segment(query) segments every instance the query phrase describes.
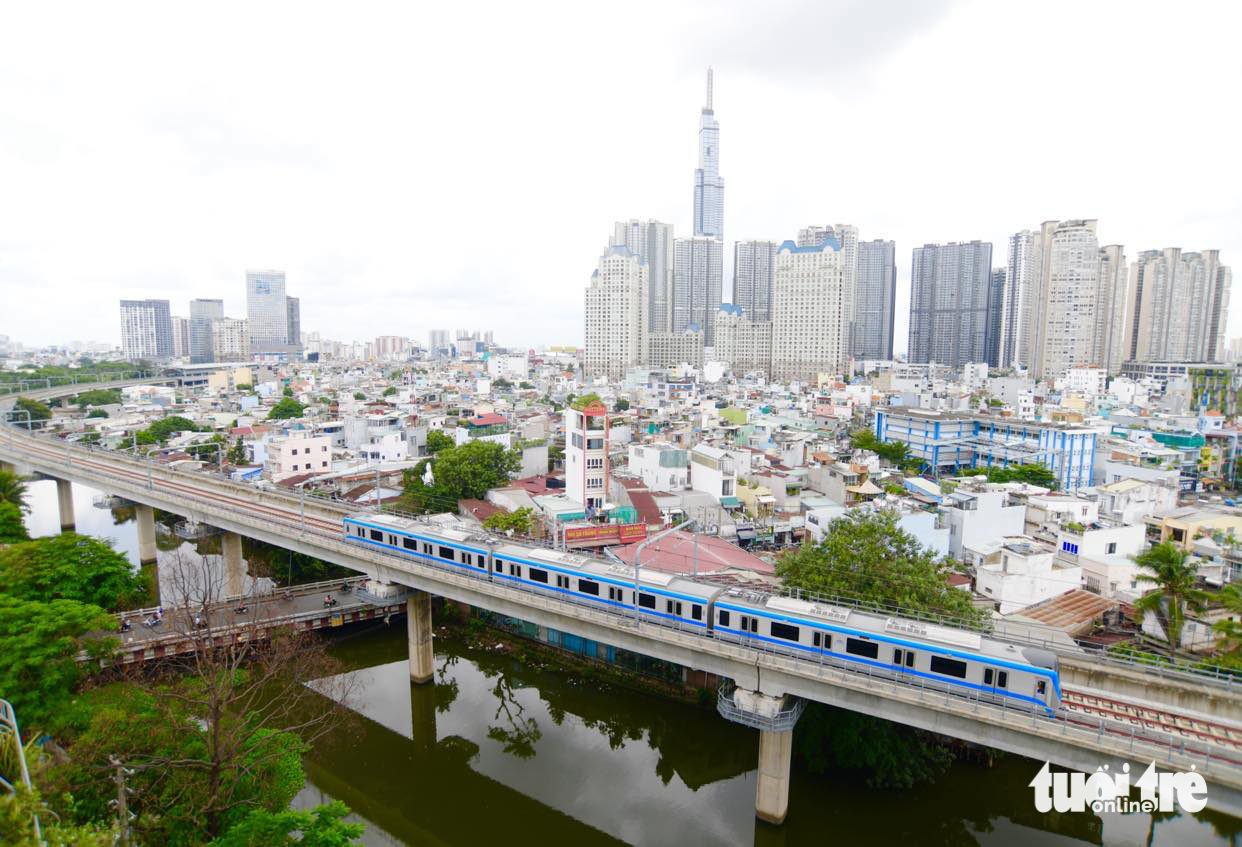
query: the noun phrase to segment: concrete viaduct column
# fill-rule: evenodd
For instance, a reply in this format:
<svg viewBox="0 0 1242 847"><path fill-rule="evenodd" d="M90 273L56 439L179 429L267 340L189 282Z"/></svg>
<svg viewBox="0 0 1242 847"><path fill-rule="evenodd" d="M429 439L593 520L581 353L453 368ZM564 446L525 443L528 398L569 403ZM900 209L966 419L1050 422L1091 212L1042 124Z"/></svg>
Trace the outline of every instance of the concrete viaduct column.
<svg viewBox="0 0 1242 847"><path fill-rule="evenodd" d="M56 479L61 531L66 532L73 532L75 528L75 522L72 484L69 480Z"/></svg>
<svg viewBox="0 0 1242 847"><path fill-rule="evenodd" d="M788 806L793 730L781 731L760 730L758 773L756 800L756 815L760 820L777 825L782 824L788 811Z"/></svg>
<svg viewBox="0 0 1242 847"><path fill-rule="evenodd" d="M407 622L409 649L409 666L411 682L419 684L431 681L433 674L433 640L431 602L431 595L423 591L416 591L407 600Z"/></svg>
<svg viewBox="0 0 1242 847"><path fill-rule="evenodd" d="M230 596L239 596L244 594L245 563L242 553L242 537L236 533L225 531L222 536L222 549L226 573L226 594Z"/></svg>
<svg viewBox="0 0 1242 847"><path fill-rule="evenodd" d="M134 504L138 535L139 560L141 565L150 565L156 563L157 557L156 537L153 506L140 504Z"/></svg>

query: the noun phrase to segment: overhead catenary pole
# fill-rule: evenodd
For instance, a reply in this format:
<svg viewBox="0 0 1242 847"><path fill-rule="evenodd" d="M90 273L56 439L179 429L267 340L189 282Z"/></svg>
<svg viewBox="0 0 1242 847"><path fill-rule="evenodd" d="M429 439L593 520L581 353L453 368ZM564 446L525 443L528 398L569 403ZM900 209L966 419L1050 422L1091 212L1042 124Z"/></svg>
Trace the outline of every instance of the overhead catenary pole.
<svg viewBox="0 0 1242 847"><path fill-rule="evenodd" d="M648 545L663 538L693 521L688 519L640 543L636 549L634 569L634 619L637 626L639 611L639 598L641 555L644 548Z"/></svg>

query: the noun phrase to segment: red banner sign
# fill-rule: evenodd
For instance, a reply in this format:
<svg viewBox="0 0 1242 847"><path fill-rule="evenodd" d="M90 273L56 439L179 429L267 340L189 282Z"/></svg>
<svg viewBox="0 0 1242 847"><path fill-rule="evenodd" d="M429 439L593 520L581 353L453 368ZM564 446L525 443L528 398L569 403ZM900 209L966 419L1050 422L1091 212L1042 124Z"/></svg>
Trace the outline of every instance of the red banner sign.
<svg viewBox="0 0 1242 847"><path fill-rule="evenodd" d="M605 542L630 543L647 539L647 524L639 523L634 524L613 524L567 527L564 532L564 539L566 543L594 543Z"/></svg>

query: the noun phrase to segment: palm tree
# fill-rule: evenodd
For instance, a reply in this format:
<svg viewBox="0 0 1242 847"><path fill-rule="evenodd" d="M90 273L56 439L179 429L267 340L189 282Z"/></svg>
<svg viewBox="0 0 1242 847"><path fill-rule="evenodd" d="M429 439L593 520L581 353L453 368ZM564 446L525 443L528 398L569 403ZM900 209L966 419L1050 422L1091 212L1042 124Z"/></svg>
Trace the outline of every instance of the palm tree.
<svg viewBox="0 0 1242 847"><path fill-rule="evenodd" d="M26 479L11 471L5 470L0 470L0 502L8 502L13 504L23 511L27 511L29 507L24 503L27 492Z"/></svg>
<svg viewBox="0 0 1242 847"><path fill-rule="evenodd" d="M1225 653L1236 654L1242 652L1242 620L1227 618L1216 622L1213 626L1213 630L1222 636L1221 641L1221 647ZM1229 583L1218 593L1217 598L1226 610L1232 614L1242 617L1242 587L1237 583Z"/></svg>
<svg viewBox="0 0 1242 847"><path fill-rule="evenodd" d="M1188 553L1171 542L1162 542L1135 556L1134 561L1145 573L1139 573L1135 580L1156 585L1158 590L1145 594L1134 606L1142 613L1154 612L1162 624L1169 642L1170 656L1174 656L1180 641L1186 610L1202 611L1208 598L1207 593L1198 588L1198 569L1196 564L1188 559Z"/></svg>

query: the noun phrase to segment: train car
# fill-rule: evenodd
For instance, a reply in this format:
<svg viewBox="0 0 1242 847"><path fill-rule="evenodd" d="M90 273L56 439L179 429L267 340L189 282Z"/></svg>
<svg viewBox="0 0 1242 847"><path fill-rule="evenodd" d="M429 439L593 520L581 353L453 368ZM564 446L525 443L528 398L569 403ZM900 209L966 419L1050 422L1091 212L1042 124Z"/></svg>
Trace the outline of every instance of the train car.
<svg viewBox="0 0 1242 847"><path fill-rule="evenodd" d="M344 536L347 541L358 543L401 556L443 566L451 566L478 576L489 577L489 551L484 534L466 532L456 528L439 527L407 518L380 514L363 514L344 518L343 522Z"/></svg>
<svg viewBox="0 0 1242 847"><path fill-rule="evenodd" d="M904 618L888 617L851 608L734 589L717 598L711 613L715 637L795 654L903 682L1026 709L1040 709L1050 714L1060 706L1058 662L1054 653L985 637L982 633Z"/></svg>

